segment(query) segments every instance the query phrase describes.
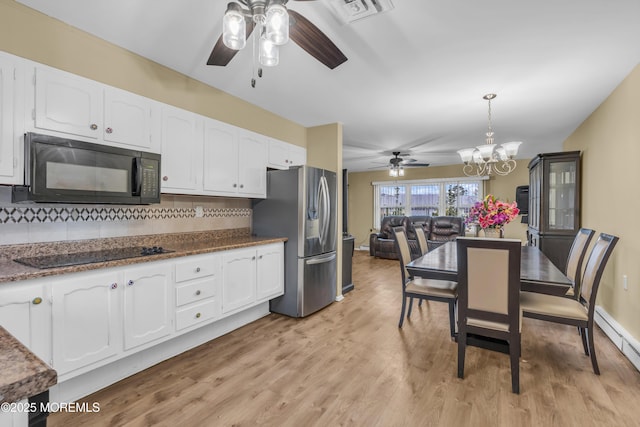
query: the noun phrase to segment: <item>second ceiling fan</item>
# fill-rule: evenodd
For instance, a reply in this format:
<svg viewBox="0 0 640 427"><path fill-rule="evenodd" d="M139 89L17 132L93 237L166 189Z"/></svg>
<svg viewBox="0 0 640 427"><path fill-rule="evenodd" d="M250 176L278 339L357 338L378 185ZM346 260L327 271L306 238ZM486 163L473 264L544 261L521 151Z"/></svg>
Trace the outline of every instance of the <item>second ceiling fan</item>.
<svg viewBox="0 0 640 427"><path fill-rule="evenodd" d="M258 38L260 64L266 66L273 66L278 64L278 46L284 44L290 39L315 58L329 68L333 69L346 61L346 57L340 50L320 29L299 13L286 8L287 0L239 0L228 4L223 20L223 33L216 42L206 65L226 66L236 54L243 47L256 26L261 33L253 35ZM256 86L253 80L251 86Z"/></svg>
<svg viewBox="0 0 640 427"><path fill-rule="evenodd" d="M389 160L389 175L395 177L400 176L404 176L404 167L427 167L430 165L427 163L423 163L417 162L415 159L409 158L402 159L401 156L408 156L408 154L403 154L399 151L395 151L391 153L395 156Z"/></svg>

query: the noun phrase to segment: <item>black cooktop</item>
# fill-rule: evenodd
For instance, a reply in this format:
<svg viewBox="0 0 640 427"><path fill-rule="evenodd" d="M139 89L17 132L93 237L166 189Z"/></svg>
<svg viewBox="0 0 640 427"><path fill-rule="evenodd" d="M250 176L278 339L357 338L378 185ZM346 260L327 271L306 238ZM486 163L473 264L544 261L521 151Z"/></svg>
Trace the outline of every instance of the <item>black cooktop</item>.
<svg viewBox="0 0 640 427"><path fill-rule="evenodd" d="M124 259L143 257L166 253L175 252L161 247L152 246L154 247L139 247L117 248L93 251L63 254L47 255L14 259L15 262L32 267L42 269L70 266L119 260Z"/></svg>

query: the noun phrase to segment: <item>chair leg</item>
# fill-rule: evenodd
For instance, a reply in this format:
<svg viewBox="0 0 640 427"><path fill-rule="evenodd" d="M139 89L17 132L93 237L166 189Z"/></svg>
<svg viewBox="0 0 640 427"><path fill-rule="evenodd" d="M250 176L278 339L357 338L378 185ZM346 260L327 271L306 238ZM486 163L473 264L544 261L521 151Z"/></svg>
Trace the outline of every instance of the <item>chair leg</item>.
<svg viewBox="0 0 640 427"><path fill-rule="evenodd" d="M579 333L582 341L585 354L586 355L588 356L589 354L589 350L587 341L586 332L584 328L582 327L578 327Z"/></svg>
<svg viewBox="0 0 640 427"><path fill-rule="evenodd" d="M458 337L458 365L457 374L458 378L464 378L465 351L466 349L466 332L459 332Z"/></svg>
<svg viewBox="0 0 640 427"><path fill-rule="evenodd" d="M424 300L422 299L420 299L418 306L421 307L423 303Z"/></svg>
<svg viewBox="0 0 640 427"><path fill-rule="evenodd" d="M414 297L410 297L409 305L407 314L407 318L410 318L412 311Z"/></svg>
<svg viewBox="0 0 640 427"><path fill-rule="evenodd" d="M519 333L517 339L512 339L509 344L510 356L511 371L512 383L512 392L519 395L519 360L521 351L520 338Z"/></svg>
<svg viewBox="0 0 640 427"><path fill-rule="evenodd" d="M584 330L587 335L589 348L589 353L591 357L592 366L595 374L600 376L600 373L596 357L594 344L593 331L593 325L589 325L591 326L584 329Z"/></svg>
<svg viewBox="0 0 640 427"><path fill-rule="evenodd" d="M405 313L406 305L406 299L408 298L403 295L402 300L402 304L400 317L398 327L401 328L402 328Z"/></svg>
<svg viewBox="0 0 640 427"><path fill-rule="evenodd" d="M455 338L455 309L455 301L450 301L449 304L449 313L450 327L451 339Z"/></svg>

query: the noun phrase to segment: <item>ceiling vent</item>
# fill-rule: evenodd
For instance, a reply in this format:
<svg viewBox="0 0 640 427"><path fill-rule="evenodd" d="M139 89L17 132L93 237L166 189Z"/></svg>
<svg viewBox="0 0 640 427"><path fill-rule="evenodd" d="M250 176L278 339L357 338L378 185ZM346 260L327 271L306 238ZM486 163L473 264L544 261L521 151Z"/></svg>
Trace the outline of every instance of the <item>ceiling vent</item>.
<svg viewBox="0 0 640 427"><path fill-rule="evenodd" d="M331 5L336 12L344 21L349 23L391 10L394 8L391 0L332 0Z"/></svg>

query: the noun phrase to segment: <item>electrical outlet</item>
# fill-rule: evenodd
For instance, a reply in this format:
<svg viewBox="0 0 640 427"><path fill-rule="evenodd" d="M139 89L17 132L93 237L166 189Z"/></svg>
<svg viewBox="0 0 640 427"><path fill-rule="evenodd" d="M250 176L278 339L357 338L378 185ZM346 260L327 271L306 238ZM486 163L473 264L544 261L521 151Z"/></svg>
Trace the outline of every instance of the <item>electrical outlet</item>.
<svg viewBox="0 0 640 427"><path fill-rule="evenodd" d="M195 206L195 217L198 218L202 218L204 215L203 207L201 206Z"/></svg>
<svg viewBox="0 0 640 427"><path fill-rule="evenodd" d="M625 291L628 290L628 279L627 275L623 275L623 287Z"/></svg>

